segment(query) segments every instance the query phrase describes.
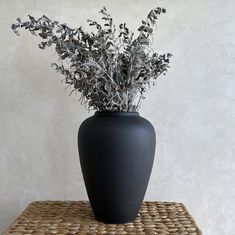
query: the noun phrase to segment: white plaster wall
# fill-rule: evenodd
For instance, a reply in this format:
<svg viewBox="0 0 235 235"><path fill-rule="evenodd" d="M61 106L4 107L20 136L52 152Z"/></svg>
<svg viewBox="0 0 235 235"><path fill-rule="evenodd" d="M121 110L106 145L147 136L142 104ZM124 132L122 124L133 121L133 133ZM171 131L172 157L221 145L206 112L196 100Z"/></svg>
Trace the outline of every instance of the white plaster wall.
<svg viewBox="0 0 235 235"><path fill-rule="evenodd" d="M10 25L19 16L23 18L30 14L38 17L44 14L52 18L75 27L83 24L87 18L97 17L97 12L104 4L118 23L125 20L133 31L149 11L156 6L167 7L167 14L161 17L155 45L162 52L170 52L174 55L169 73L160 79L158 85L152 88L142 106L141 115L152 121L157 131L157 147L155 164L145 200L181 201L187 206L205 235L233 235L235 227L235 103L235 0L229 0L144 0L121 0L117 1L99 0L39 0L0 0L0 232L8 227L30 201L47 199L72 200L87 199L78 159L76 137L78 127L85 118L91 115L78 102L78 98L69 96L60 83L61 77L52 70L48 65L57 59L53 50L40 51L37 47L38 39L25 32L19 39L10 29Z"/></svg>

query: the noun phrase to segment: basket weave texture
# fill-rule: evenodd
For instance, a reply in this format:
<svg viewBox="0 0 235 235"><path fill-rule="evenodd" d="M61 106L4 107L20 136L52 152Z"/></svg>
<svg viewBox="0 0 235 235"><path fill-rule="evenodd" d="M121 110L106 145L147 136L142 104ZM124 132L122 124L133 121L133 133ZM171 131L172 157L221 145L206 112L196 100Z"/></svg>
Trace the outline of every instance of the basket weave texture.
<svg viewBox="0 0 235 235"><path fill-rule="evenodd" d="M106 224L95 220L89 202L85 201L35 201L29 205L21 215L8 229L3 235L27 235L31 234L38 235L71 235L76 234L83 235L99 235L103 234L110 235L115 234L120 235L125 234L130 235L134 234L141 235L202 235L195 222L183 204L174 202L143 202L137 218L132 223L122 224Z"/></svg>

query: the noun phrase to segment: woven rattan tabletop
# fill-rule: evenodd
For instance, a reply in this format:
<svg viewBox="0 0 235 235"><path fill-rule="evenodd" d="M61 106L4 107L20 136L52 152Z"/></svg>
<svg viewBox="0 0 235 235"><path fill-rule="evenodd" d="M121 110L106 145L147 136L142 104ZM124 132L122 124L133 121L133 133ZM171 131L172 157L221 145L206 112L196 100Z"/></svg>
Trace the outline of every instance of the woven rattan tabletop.
<svg viewBox="0 0 235 235"><path fill-rule="evenodd" d="M90 206L87 201L37 201L30 204L21 215L8 229L3 235L27 235L31 234L38 235L46 235L53 234L60 235L85 234L90 235L97 234L105 234L109 235L116 234L120 235L123 234L153 235L151 234L162 235L200 235L202 234L196 225L193 219L183 204L174 202L144 202L138 216L133 223L121 224L105 224L95 220Z"/></svg>

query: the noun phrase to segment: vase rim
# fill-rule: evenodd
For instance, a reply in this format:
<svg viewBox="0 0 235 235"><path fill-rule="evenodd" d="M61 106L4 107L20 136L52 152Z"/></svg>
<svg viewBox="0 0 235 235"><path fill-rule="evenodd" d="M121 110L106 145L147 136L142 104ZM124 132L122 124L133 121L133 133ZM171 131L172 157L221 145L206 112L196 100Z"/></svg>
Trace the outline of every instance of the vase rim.
<svg viewBox="0 0 235 235"><path fill-rule="evenodd" d="M97 111L96 110L95 115L102 116L139 116L139 113L135 111L130 111L132 112L126 111L128 112L111 111Z"/></svg>

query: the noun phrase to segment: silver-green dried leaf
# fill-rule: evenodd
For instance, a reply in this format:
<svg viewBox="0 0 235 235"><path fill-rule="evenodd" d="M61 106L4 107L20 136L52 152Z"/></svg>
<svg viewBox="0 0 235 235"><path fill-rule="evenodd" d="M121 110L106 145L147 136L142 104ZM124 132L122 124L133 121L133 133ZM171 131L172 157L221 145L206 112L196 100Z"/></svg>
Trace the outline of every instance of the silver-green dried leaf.
<svg viewBox="0 0 235 235"><path fill-rule="evenodd" d="M135 39L133 34L124 22L117 27L113 24L113 20L105 7L100 10L102 16L103 24L93 20L87 20L90 25L96 30L90 33L85 32L82 27L76 28L71 28L64 23L60 24L58 21L53 21L44 15L37 20L33 16L29 15L29 21L22 22L21 18L17 18L17 23L12 25L12 30L19 36L18 28L23 28L29 30L33 35L41 37L44 40L38 45L40 49L44 49L48 47L54 46L55 50L59 57L59 63L52 63L53 68L64 76L64 80L67 85L66 89L71 88L70 93L81 93L80 102L89 109L94 109L100 111L118 111L125 112L138 110L145 93L150 86L155 84L155 80L162 74L165 74L169 66L169 60L172 55L169 53L161 55L153 51L151 38L153 33L153 29L159 15L167 11L163 8L156 8L150 11L147 17L138 28L139 33Z"/></svg>

